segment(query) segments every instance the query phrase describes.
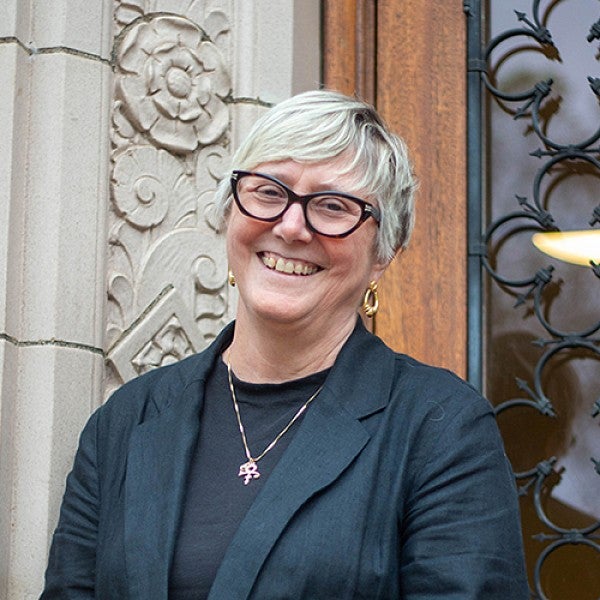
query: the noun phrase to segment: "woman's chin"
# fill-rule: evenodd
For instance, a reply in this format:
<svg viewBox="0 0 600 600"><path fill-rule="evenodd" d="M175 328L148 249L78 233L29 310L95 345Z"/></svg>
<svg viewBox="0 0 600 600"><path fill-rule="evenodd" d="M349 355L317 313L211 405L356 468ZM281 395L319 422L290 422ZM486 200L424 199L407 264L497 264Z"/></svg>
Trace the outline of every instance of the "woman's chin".
<svg viewBox="0 0 600 600"><path fill-rule="evenodd" d="M348 307L344 310L331 312L323 309L319 304L303 299L289 297L284 299L279 298L269 301L265 299L251 307L244 306L242 311L238 311L238 318L244 312L248 318L265 323L269 326L286 327L299 333L310 330L317 330L320 335L325 336L347 326L354 327L358 310Z"/></svg>
<svg viewBox="0 0 600 600"><path fill-rule="evenodd" d="M271 322L283 325L288 325L292 326L310 321L311 316L308 310L302 307L290 305L285 306L278 305L268 306L270 305L260 307L255 311L258 317Z"/></svg>

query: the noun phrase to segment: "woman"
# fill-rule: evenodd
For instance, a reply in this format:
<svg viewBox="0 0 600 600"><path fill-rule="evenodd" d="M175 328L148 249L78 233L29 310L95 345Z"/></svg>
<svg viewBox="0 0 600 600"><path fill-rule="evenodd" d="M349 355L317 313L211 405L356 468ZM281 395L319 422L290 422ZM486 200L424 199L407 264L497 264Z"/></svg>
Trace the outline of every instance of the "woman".
<svg viewBox="0 0 600 600"><path fill-rule="evenodd" d="M359 308L372 315L377 307L376 283L394 255L406 246L412 226L414 182L403 143L386 128L373 108L359 101L329 91L304 93L274 107L255 126L232 160L235 169L217 192L218 213L226 229L230 282L240 291L236 320L202 353L129 382L92 416L83 433L52 546L43 598L222 599L258 598L527 599L515 488L490 407L474 390L451 374L394 353L362 326Z"/></svg>

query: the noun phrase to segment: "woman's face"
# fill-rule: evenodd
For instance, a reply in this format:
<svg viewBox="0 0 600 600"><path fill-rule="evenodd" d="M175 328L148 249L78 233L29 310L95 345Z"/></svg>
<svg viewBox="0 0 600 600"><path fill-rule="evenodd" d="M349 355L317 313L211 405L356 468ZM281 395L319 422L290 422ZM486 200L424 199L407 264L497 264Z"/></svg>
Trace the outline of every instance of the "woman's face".
<svg viewBox="0 0 600 600"><path fill-rule="evenodd" d="M298 203L292 204L280 219L274 222L263 222L243 215L233 202L227 224L227 244L229 264L234 274L239 291L238 317L257 317L283 323L325 328L347 326L354 321L368 283L379 278L386 265L377 261L375 249L377 225L371 217L346 238L328 238L312 232L306 226L302 206ZM280 180L300 195L326 190L334 190L364 197L353 183L351 174L342 174L345 161L342 156L329 161L309 164L289 160L259 164L253 171L270 175Z"/></svg>

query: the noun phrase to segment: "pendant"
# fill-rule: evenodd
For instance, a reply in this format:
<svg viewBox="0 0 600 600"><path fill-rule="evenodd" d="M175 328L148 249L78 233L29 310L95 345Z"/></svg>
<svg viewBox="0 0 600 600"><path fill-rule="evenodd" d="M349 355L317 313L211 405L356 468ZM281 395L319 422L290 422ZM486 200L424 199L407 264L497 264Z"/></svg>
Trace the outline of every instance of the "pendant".
<svg viewBox="0 0 600 600"><path fill-rule="evenodd" d="M255 461L250 460L240 466L238 477L244 477L244 485L248 485L248 484L252 479L256 479L260 477L257 464Z"/></svg>

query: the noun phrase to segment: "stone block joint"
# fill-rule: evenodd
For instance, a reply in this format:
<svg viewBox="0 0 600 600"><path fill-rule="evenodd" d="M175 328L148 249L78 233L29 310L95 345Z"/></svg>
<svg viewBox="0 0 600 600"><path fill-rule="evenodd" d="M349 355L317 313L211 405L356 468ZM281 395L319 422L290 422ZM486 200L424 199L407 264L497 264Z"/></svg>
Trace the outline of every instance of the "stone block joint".
<svg viewBox="0 0 600 600"><path fill-rule="evenodd" d="M4 332L0 332L0 340L4 340L12 345L19 347L57 346L57 347L83 350L104 356L105 354L104 349L83 343L57 339L53 338L34 340L20 340Z"/></svg>
<svg viewBox="0 0 600 600"><path fill-rule="evenodd" d="M112 68L113 64L111 60L98 55L66 46L58 46L37 48L26 44L20 40L15 36L7 36L3 37L0 37L0 44L16 44L31 56L43 54L68 54L89 60L100 62L109 66Z"/></svg>

